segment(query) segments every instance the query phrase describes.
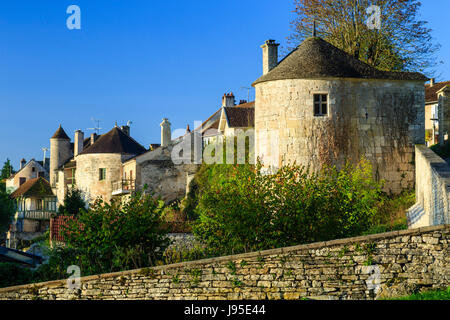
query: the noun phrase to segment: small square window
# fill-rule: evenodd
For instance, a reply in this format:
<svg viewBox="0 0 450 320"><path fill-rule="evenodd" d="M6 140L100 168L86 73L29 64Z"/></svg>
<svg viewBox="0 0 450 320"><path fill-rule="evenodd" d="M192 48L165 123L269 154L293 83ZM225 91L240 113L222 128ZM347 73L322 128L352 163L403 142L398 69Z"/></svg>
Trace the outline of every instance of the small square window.
<svg viewBox="0 0 450 320"><path fill-rule="evenodd" d="M314 94L314 116L327 116L328 114L328 95L326 94Z"/></svg>
<svg viewBox="0 0 450 320"><path fill-rule="evenodd" d="M99 171L99 180L101 181L106 179L106 168L100 168Z"/></svg>

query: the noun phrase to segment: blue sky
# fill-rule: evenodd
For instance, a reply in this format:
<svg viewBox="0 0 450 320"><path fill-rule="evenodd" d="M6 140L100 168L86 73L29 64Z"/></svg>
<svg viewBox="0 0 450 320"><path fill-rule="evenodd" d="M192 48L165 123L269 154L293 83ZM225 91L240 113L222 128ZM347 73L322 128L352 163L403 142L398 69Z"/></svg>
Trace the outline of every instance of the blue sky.
<svg viewBox="0 0 450 320"><path fill-rule="evenodd" d="M290 22L293 18L293 5L291 0L193 0L189 1L117 0L47 0L31 1L18 0L0 2L0 143L0 165L9 157L16 169L21 158L42 160L42 147L49 147L49 139L60 123L72 139L75 130L81 129L87 134L93 132L85 129L96 126L92 119L101 119L102 132L110 131L116 121L121 125L132 120L131 134L135 139L145 146L160 141L160 124L162 117L168 117L174 129L183 128L197 120L204 120L220 107L222 93L232 91L239 99L247 99L247 90L241 87L249 87L262 73L260 45L267 39L275 39L284 46L290 31ZM445 62L438 70L442 75L441 80L450 80L450 43L448 15L450 8L450 0L423 0L422 19L429 21L435 38L442 46L439 58ZM66 26L66 9L71 3L81 7L81 30L68 30Z"/></svg>

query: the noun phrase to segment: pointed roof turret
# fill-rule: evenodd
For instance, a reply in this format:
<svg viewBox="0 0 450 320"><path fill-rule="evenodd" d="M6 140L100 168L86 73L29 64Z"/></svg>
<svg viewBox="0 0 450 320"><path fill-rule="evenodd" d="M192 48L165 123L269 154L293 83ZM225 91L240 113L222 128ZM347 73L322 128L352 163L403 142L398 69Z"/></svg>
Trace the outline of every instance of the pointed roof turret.
<svg viewBox="0 0 450 320"><path fill-rule="evenodd" d="M70 140L70 139L60 124L59 128L57 130L51 138L52 139L63 139Z"/></svg>

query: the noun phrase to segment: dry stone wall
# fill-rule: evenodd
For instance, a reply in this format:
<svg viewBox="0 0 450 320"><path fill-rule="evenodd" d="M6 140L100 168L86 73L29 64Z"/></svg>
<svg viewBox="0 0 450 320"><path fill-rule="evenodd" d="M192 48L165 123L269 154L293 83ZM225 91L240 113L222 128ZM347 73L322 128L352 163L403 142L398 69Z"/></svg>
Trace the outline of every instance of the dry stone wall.
<svg viewBox="0 0 450 320"><path fill-rule="evenodd" d="M444 289L449 285L450 275L449 260L449 245L450 225L422 228L354 238L344 239L298 246L156 267L81 278L81 288L77 290L68 290L66 280L14 287L0 289L0 299L177 299L181 300L216 299L298 299L304 297L326 299L371 299L408 294L424 288L435 289Z"/></svg>

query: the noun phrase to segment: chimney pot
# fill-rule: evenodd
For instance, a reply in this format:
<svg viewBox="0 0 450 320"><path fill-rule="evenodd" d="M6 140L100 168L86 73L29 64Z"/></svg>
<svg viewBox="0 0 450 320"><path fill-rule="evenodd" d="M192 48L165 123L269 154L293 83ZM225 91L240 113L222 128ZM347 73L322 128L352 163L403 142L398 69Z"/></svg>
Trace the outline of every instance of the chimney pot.
<svg viewBox="0 0 450 320"><path fill-rule="evenodd" d="M275 40L266 40L264 44L260 47L263 49L263 75L267 74L270 71L275 67L277 66L278 62L278 48L279 44L276 43Z"/></svg>

